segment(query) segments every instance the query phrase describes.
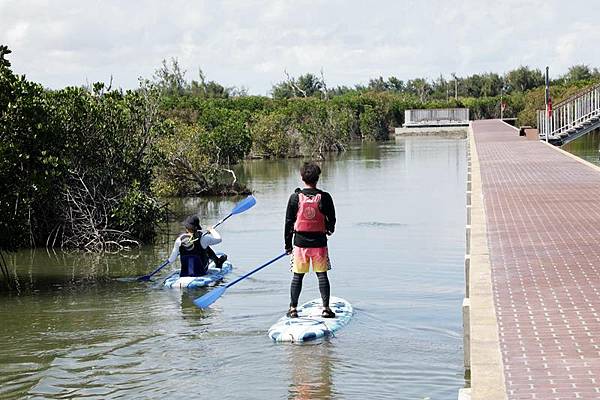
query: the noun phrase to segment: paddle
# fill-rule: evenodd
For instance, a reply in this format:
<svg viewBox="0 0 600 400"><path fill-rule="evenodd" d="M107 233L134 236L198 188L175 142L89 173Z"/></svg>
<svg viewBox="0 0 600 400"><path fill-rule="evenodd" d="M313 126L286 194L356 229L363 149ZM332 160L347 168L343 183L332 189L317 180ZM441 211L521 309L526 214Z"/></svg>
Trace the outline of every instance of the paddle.
<svg viewBox="0 0 600 400"><path fill-rule="evenodd" d="M246 274L225 286L221 286L216 288L202 296L195 299L193 302L196 306L202 309L206 308L212 304L223 295L226 290L237 283L262 269L278 260L287 255L287 252L285 252L280 255Z"/></svg>
<svg viewBox="0 0 600 400"><path fill-rule="evenodd" d="M218 222L211 228L215 228L221 224L226 220L232 216L243 212L254 206L256 203L256 199L251 195L250 195L241 201L232 209L231 213L224 218L222 219Z"/></svg>
<svg viewBox="0 0 600 400"><path fill-rule="evenodd" d="M244 212L252 207L256 204L256 200L251 194L243 200L237 203L230 213L230 214L225 217L212 227L213 229L220 225L226 220L232 216ZM157 268L151 273L137 278L138 281L149 281L151 277L160 271L160 270L170 263L166 260Z"/></svg>
<svg viewBox="0 0 600 400"><path fill-rule="evenodd" d="M142 276L137 278L138 281L149 281L151 277L157 273L163 268L170 263L169 262L168 260L165 260L162 264L151 273L147 275Z"/></svg>

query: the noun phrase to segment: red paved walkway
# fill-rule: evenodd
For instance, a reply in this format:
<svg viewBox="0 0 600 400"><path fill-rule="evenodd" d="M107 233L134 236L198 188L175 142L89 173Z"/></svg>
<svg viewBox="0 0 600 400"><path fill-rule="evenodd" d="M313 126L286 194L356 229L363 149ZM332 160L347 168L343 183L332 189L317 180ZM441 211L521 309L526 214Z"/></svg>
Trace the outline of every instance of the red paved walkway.
<svg viewBox="0 0 600 400"><path fill-rule="evenodd" d="M504 365L508 399L600 399L600 172L573 159L539 142L526 141L516 130L497 120L473 122L473 128L480 165L486 215L495 305L498 318L500 342Z"/></svg>

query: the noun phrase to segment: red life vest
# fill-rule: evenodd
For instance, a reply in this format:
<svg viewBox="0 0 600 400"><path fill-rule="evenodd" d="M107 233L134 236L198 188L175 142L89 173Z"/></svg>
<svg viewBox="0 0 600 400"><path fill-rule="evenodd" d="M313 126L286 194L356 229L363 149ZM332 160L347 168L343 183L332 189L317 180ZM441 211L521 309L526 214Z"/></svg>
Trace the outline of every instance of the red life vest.
<svg viewBox="0 0 600 400"><path fill-rule="evenodd" d="M325 221L325 217L321 212L319 208L321 197L320 193L314 196L308 196L301 192L298 193L299 201L298 212L296 217L296 221L294 225L294 230L297 232L326 232Z"/></svg>

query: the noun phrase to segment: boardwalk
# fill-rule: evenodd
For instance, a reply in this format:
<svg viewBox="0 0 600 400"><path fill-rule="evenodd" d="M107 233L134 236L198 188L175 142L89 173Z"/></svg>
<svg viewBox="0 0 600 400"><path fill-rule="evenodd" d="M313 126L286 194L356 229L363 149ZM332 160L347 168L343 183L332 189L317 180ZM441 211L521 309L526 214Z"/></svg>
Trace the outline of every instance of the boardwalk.
<svg viewBox="0 0 600 400"><path fill-rule="evenodd" d="M600 171L540 142L523 140L515 129L497 120L473 122L473 130L481 181L486 223L493 296L507 399L600 399ZM473 398L477 398L476 376L485 369L473 362ZM477 338L477 329L471 328L472 341ZM472 271L478 267L472 263Z"/></svg>

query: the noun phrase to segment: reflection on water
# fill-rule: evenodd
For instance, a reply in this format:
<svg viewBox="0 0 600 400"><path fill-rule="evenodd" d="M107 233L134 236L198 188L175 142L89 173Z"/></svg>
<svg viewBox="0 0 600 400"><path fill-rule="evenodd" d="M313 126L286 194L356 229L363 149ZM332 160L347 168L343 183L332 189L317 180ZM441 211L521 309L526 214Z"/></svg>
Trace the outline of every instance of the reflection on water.
<svg viewBox="0 0 600 400"><path fill-rule="evenodd" d="M600 165L600 130L595 130L569 143L562 146L563 149L577 156L597 165Z"/></svg>
<svg viewBox="0 0 600 400"><path fill-rule="evenodd" d="M119 254L85 254L73 252L69 253L39 249L35 250L25 250L18 253L9 253L6 258L9 270L14 280L15 292L22 294L29 294L33 292L43 292L49 290L59 290L65 288L75 288L87 285L97 285L103 282L111 282L113 277L122 276L125 271L135 274L140 265L154 262L156 256L150 248L141 251L137 249ZM119 266L118 271L111 267L117 262Z"/></svg>
<svg viewBox="0 0 600 400"><path fill-rule="evenodd" d="M287 346L286 350L288 354L288 365L290 365L291 376L289 388L289 399L300 400L322 399L325 400L332 399L334 392L332 374L333 363L331 351L331 346L319 344L305 344L307 345Z"/></svg>
<svg viewBox="0 0 600 400"><path fill-rule="evenodd" d="M290 265L283 259L231 288L207 311L199 311L191 302L207 290L183 291L160 288L160 281L145 283L117 279L148 274L168 256L186 214L199 213L203 225L210 225L228 214L239 199L170 199L176 220L169 224L157 244L121 255L88 255L27 250L9 256L7 263L19 283L20 293L0 293L0 398L180 398L269 399L273 398L374 399L455 399L459 387L463 386L461 305L463 290L466 158L464 140L412 138L385 143L359 146L342 155L333 155L323 162L322 187L333 194L339 222L330 242L332 295L345 298L353 304L356 317L333 338L314 345L273 344L267 337L268 328L284 314L289 301ZM283 245L283 222L287 200L294 188L301 185L297 172L302 160L246 161L236 174L254 189L258 204L249 211L232 217L220 227L225 241L214 249L227 253L235 268L228 282L281 253ZM306 278L300 302L320 296L315 275ZM170 273L168 266L160 276Z"/></svg>

